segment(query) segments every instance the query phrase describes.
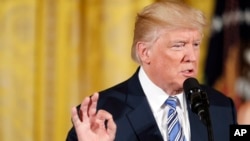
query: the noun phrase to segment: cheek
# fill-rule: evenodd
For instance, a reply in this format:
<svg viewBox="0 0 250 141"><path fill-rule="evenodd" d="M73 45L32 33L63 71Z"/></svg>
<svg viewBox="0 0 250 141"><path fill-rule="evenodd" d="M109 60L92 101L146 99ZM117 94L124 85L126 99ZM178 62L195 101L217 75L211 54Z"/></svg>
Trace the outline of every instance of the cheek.
<svg viewBox="0 0 250 141"><path fill-rule="evenodd" d="M157 48L156 48L150 52L151 59L150 59L153 66L158 69L164 69L159 71L165 71L176 70L180 64L181 61L183 57L183 52L177 52L169 50L165 48L157 46L159 47ZM170 70L165 70L168 69Z"/></svg>
<svg viewBox="0 0 250 141"><path fill-rule="evenodd" d="M165 52L167 53L163 53L163 61L166 65L174 67L175 66L181 65L180 64L183 58L183 53L179 52Z"/></svg>
<svg viewBox="0 0 250 141"><path fill-rule="evenodd" d="M167 72L172 74L172 76L174 72L175 74L178 70L179 65L180 67L181 57L182 59L181 55L180 55L176 53L160 53L157 64L159 66L157 67L163 70L163 71L167 71Z"/></svg>
<svg viewBox="0 0 250 141"><path fill-rule="evenodd" d="M195 62L194 63L196 67L196 69L198 69L200 61L200 52L197 53L197 58Z"/></svg>

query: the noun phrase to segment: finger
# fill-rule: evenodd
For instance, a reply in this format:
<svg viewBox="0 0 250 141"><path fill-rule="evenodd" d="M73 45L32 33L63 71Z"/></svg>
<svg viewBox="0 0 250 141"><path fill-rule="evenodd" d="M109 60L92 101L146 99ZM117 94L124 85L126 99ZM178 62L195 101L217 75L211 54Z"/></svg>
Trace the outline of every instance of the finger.
<svg viewBox="0 0 250 141"><path fill-rule="evenodd" d="M96 115L96 120L100 121L98 122L100 127L102 128L106 128L106 124L105 126L106 122L107 121L111 119L112 119L112 115L108 112L104 110L98 110L97 114Z"/></svg>
<svg viewBox="0 0 250 141"><path fill-rule="evenodd" d="M77 127L81 124L81 121L77 113L77 108L75 107L74 106L71 110L71 115L72 121L74 126Z"/></svg>
<svg viewBox="0 0 250 141"><path fill-rule="evenodd" d="M112 116L110 113L104 110L99 110L96 116L97 119L101 120L103 125L100 127L106 128L107 131L109 135L112 135L113 139L115 138L116 128L117 128ZM107 124L107 125L104 124L108 123Z"/></svg>
<svg viewBox="0 0 250 141"><path fill-rule="evenodd" d="M107 119L107 132L110 136L113 141L115 139L116 129L117 128L115 123L112 117L109 119Z"/></svg>
<svg viewBox="0 0 250 141"><path fill-rule="evenodd" d="M90 97L86 97L86 99L85 97L81 104L79 112L79 116L82 122L84 119L88 119L88 112L90 101Z"/></svg>
<svg viewBox="0 0 250 141"><path fill-rule="evenodd" d="M97 115L96 113L96 118L100 120L104 120L112 118L112 115L108 112L105 110L100 110L102 109L98 110Z"/></svg>
<svg viewBox="0 0 250 141"><path fill-rule="evenodd" d="M96 113L97 103L99 96L99 94L98 93L94 93L91 97L91 102L89 108L89 113L88 111L89 116L94 116Z"/></svg>

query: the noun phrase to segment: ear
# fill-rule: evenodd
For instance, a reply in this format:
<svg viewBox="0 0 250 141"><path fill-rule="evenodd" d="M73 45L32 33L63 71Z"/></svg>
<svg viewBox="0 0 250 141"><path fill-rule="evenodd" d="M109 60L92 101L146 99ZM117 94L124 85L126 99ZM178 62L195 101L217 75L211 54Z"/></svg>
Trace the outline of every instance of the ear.
<svg viewBox="0 0 250 141"><path fill-rule="evenodd" d="M137 52L139 57L143 64L144 63L149 64L150 62L150 49L147 44L148 43L142 42L137 42L136 46Z"/></svg>

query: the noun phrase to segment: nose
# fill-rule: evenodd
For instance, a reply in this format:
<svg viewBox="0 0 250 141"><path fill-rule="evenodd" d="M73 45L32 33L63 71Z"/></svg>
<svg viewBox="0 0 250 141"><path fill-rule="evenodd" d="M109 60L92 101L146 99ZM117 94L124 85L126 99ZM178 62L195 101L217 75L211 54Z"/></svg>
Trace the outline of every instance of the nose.
<svg viewBox="0 0 250 141"><path fill-rule="evenodd" d="M185 54L186 58L185 60L188 62L193 62L197 61L199 53L199 48L196 47L192 45L190 45L187 47L186 56Z"/></svg>

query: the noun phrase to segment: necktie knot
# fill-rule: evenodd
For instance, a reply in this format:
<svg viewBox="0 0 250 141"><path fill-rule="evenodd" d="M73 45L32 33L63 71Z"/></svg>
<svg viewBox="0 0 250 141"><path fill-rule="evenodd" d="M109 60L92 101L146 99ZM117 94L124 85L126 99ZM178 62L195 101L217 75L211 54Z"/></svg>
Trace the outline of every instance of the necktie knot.
<svg viewBox="0 0 250 141"><path fill-rule="evenodd" d="M176 107L178 100L176 96L170 96L165 102L165 104L169 106L174 109L176 109Z"/></svg>

